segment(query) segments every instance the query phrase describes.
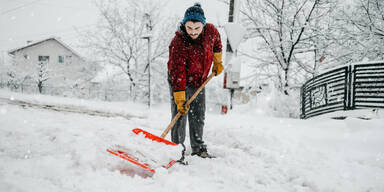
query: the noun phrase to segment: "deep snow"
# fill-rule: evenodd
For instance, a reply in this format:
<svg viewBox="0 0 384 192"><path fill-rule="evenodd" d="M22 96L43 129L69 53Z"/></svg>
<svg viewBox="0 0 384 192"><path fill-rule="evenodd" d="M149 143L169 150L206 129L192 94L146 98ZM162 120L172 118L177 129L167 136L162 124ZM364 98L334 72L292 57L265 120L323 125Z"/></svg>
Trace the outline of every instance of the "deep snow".
<svg viewBox="0 0 384 192"><path fill-rule="evenodd" d="M188 166L176 165L168 170L157 168L153 177L144 178L124 172L133 166L128 162L106 153L106 148L116 145L136 148L143 151L148 150L148 145L133 136L130 131L134 128L139 127L157 135L161 134L170 121L170 110L167 104L154 106L150 111L145 105L126 102L113 103L34 95L22 95L0 89L0 111L0 191L94 191L168 191L268 191L272 192L303 191L317 191L384 192L384 119L381 111L372 114L369 110L354 112L355 115L370 115L371 120L365 120L353 117L349 117L344 120L334 120L326 116L305 120L269 117L261 114L259 109L244 105L238 106L226 116L211 110L207 112L204 137L210 152L219 158L213 159L203 159L193 156L187 156ZM132 118L92 116L80 113L64 112L8 104L6 100L21 100L35 103L77 107L116 113L132 114ZM154 156L174 155L174 153L152 148ZM187 154L190 154L189 140L187 140Z"/></svg>

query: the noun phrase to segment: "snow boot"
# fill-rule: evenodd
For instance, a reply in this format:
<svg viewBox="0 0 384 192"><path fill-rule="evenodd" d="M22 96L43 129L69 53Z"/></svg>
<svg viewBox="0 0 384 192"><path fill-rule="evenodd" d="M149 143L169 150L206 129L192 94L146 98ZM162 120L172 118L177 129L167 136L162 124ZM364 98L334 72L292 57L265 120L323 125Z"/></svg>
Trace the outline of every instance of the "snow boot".
<svg viewBox="0 0 384 192"><path fill-rule="evenodd" d="M209 154L207 151L206 147L201 147L203 148L192 149L192 153L191 154L192 156L196 155L202 158L217 158L214 156Z"/></svg>

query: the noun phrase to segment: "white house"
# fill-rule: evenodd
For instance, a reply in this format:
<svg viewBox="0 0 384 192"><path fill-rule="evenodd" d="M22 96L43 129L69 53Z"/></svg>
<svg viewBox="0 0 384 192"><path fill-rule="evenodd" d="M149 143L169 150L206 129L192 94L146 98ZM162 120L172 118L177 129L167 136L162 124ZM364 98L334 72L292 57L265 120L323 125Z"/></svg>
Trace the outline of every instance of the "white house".
<svg viewBox="0 0 384 192"><path fill-rule="evenodd" d="M25 81L25 79L29 79L34 82L44 80L44 84L47 86L72 86L79 83L80 80L91 79L96 72L96 66L91 66L94 64L87 62L76 52L58 38L56 37L51 37L46 39L34 42L28 42L25 46L11 50L7 53L13 58L13 62L15 74L21 81Z"/></svg>

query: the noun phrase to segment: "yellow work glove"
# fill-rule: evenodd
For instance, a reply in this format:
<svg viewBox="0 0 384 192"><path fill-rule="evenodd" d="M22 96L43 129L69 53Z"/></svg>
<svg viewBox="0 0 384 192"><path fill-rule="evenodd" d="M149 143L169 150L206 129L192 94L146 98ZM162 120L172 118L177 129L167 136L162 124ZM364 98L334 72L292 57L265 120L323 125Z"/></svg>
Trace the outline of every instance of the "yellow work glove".
<svg viewBox="0 0 384 192"><path fill-rule="evenodd" d="M224 69L224 66L222 64L222 52L216 52L218 53L214 53L214 64L212 69L213 70L211 71L216 73L216 76L220 74Z"/></svg>
<svg viewBox="0 0 384 192"><path fill-rule="evenodd" d="M189 105L185 105L186 100L185 91L177 91L179 92L174 92L173 94L175 103L177 106L177 111L181 113L183 115L187 114L187 113L189 109Z"/></svg>

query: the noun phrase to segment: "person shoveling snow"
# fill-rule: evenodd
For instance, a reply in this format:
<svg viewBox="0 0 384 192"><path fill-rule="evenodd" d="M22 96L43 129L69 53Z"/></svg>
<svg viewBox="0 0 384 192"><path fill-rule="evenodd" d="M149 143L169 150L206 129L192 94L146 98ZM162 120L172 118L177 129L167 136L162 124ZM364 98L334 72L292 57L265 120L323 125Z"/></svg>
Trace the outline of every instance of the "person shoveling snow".
<svg viewBox="0 0 384 192"><path fill-rule="evenodd" d="M206 107L205 102L205 92L204 87L213 77L218 75L222 72L224 68L222 64L222 47L220 35L218 31L214 25L206 23L203 9L198 2L193 6L188 8L185 13L184 18L169 47L168 76L169 88L170 86L172 120L170 124L160 137L140 129L131 130L136 134L143 134L146 138L162 144L157 144L147 145L153 147L148 151L164 151L169 150L167 148L181 144L183 148L182 152L182 156L180 160L175 161L173 155L169 156L166 152L164 157L159 153L157 158L149 152L145 154L138 150L134 150L120 146L107 149L108 152L129 161L138 166L155 174L155 169L162 167L167 169L177 162L185 164L184 160L185 146L186 124L187 118L189 123L190 138L190 142L192 150L191 156L197 155L202 158L214 158L214 156L208 153L207 148L203 140L203 131ZM171 141L164 139L171 128ZM208 77L211 67L212 67L212 74ZM133 138L130 142L136 141Z"/></svg>
<svg viewBox="0 0 384 192"><path fill-rule="evenodd" d="M183 115L176 123L172 129L171 134L172 141L177 144L183 144L185 140L186 124L187 118L189 123L190 143L192 150L192 155L197 155L203 158L212 158L213 156L209 154L203 140L203 131L206 107L205 102L205 90L203 89L194 101L190 105L186 105L186 100L190 98L203 83L207 78L213 61L212 73L218 75L222 72L224 68L222 64L222 47L220 35L218 31L214 25L206 22L203 10L198 2L195 5L187 9L179 29L176 33L169 47L168 75L168 79L170 87L171 99L171 111L174 118L179 111Z"/></svg>

